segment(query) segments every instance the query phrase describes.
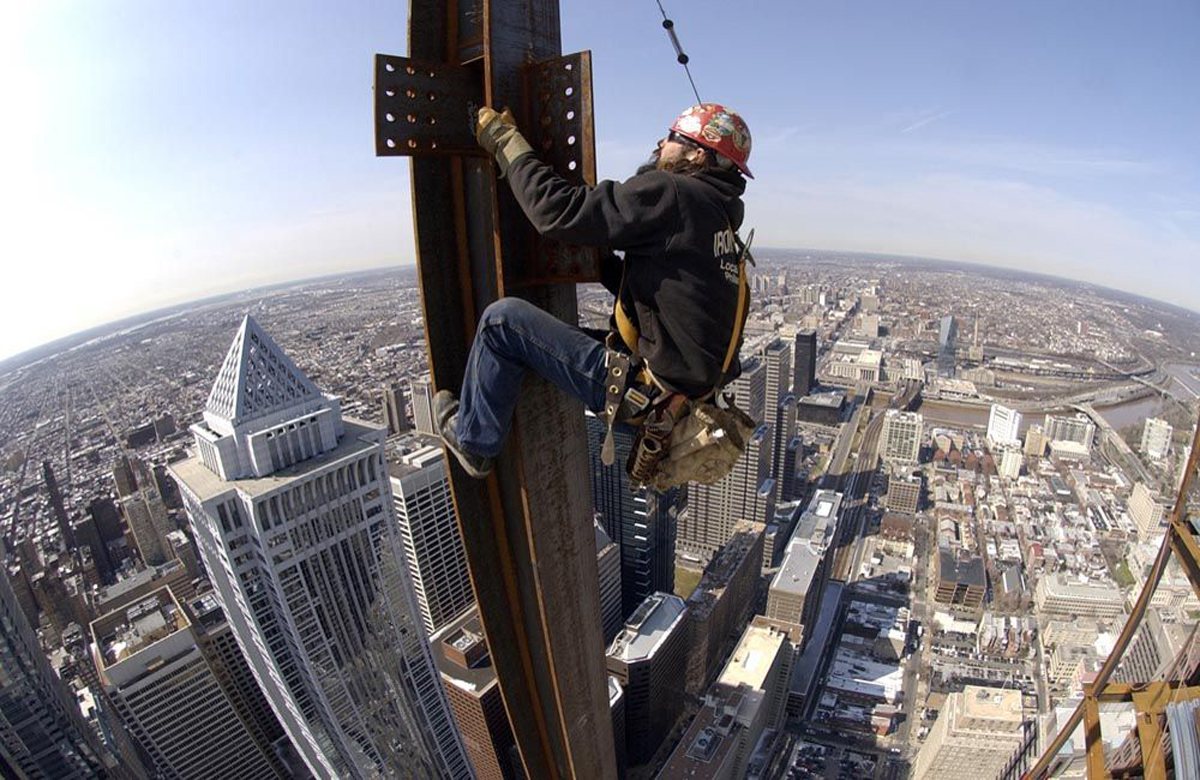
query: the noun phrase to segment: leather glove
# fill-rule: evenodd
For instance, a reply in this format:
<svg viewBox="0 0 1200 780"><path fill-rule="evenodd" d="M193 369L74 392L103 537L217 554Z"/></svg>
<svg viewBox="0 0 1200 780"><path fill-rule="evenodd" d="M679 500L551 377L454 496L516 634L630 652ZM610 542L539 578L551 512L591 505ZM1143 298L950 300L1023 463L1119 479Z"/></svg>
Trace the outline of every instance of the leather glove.
<svg viewBox="0 0 1200 780"><path fill-rule="evenodd" d="M501 114L486 106L479 109L476 130L476 138L481 147L495 157L500 169L501 178L505 176L511 163L524 154L533 152L532 148L517 129L515 119L507 107Z"/></svg>

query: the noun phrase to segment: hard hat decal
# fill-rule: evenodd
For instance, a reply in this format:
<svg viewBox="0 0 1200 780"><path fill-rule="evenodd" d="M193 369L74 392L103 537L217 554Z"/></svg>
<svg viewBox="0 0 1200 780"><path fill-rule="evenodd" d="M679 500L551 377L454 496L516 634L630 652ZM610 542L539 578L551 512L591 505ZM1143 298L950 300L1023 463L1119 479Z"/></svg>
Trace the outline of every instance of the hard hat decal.
<svg viewBox="0 0 1200 780"><path fill-rule="evenodd" d="M729 159L746 175L752 177L747 165L751 144L751 135L745 122L737 113L719 104L703 103L687 109L679 115L670 129Z"/></svg>

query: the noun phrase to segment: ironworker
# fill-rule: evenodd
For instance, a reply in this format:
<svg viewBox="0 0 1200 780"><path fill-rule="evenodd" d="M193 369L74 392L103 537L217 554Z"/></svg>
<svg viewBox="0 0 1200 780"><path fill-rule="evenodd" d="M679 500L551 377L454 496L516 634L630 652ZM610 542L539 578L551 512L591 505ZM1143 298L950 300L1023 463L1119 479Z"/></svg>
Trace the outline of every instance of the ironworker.
<svg viewBox="0 0 1200 780"><path fill-rule="evenodd" d="M502 297L482 313L466 366L461 400L445 389L435 395L435 417L445 444L470 476L481 478L489 473L507 435L525 371L533 370L599 413L605 408L608 370L614 356L633 354L644 368L639 386L648 398L661 393L700 398L741 373L736 354L744 311L739 311L739 243L735 231L741 226L751 137L741 116L719 104L702 103L682 112L637 174L623 182L603 181L594 186L572 185L532 151L510 112L484 107L478 112L477 140L494 158L526 216L542 235L573 244L607 248L601 271L603 284L617 296L609 338L565 322L521 298ZM607 250L623 251L623 260Z"/></svg>

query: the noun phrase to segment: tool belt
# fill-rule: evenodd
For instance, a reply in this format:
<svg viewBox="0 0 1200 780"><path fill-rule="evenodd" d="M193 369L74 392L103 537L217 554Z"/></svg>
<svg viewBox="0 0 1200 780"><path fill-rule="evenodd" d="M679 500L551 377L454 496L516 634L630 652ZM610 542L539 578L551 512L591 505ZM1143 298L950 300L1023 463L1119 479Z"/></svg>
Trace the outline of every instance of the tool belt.
<svg viewBox="0 0 1200 780"><path fill-rule="evenodd" d="M614 427L620 424L636 426L637 433L625 466L633 487L647 486L661 492L690 482L712 484L727 476L740 456L755 428L753 420L734 405L732 395L723 395L724 408L708 401L714 397L712 392L693 400L683 394L667 392L654 382L652 374L637 357L611 347L607 355L608 369L604 415L607 430L601 452L602 464L610 467L615 461Z"/></svg>

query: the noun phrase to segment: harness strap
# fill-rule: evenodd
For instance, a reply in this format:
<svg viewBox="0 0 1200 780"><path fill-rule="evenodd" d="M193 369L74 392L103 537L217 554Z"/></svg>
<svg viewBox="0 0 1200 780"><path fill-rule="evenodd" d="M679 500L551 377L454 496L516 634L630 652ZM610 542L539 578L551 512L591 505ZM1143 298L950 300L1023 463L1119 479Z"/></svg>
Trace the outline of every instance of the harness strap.
<svg viewBox="0 0 1200 780"><path fill-rule="evenodd" d="M629 356L616 350L608 349L607 354L608 367L605 390L604 412L606 425L606 433L601 452L601 461L606 466L611 466L615 459L615 449L613 431L623 398L628 379L631 360Z"/></svg>
<svg viewBox="0 0 1200 780"><path fill-rule="evenodd" d="M729 222L731 232L739 249L738 274L738 283L739 289L738 300L733 331L731 337L722 366L717 385L707 394L706 398L713 395L726 384L726 377L737 352L748 316L749 292L749 284L746 273L745 267L747 259L753 262L749 252L749 246L753 239L753 231L751 231L748 241L743 244Z"/></svg>

